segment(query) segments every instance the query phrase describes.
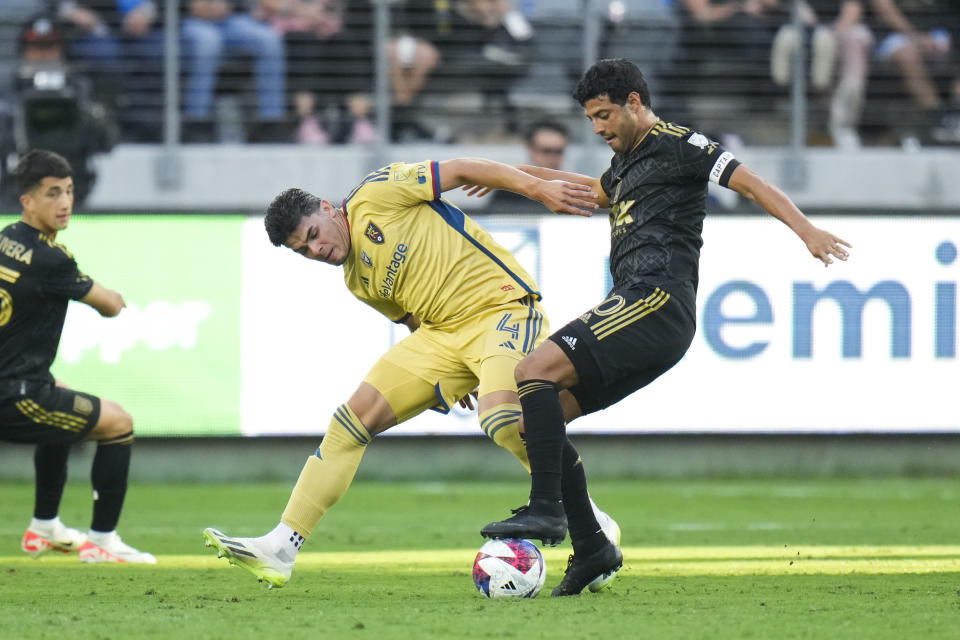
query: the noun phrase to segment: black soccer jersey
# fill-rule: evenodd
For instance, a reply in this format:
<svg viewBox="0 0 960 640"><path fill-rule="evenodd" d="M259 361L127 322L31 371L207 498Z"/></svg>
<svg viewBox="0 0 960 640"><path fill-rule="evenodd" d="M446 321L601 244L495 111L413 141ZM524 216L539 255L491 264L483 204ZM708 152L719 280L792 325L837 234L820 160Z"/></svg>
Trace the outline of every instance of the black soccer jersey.
<svg viewBox="0 0 960 640"><path fill-rule="evenodd" d="M51 379L50 369L56 354L62 331L69 299L79 299L85 296L93 286L93 281L80 272L71 253L38 230L21 221L10 225L0 232L0 381L21 380L38 381Z"/></svg>
<svg viewBox="0 0 960 640"><path fill-rule="evenodd" d="M615 288L625 287L640 283L673 288L679 284L692 285L692 292L696 291L702 227L705 211L708 180L726 186L730 176L739 163L732 154L704 135L686 128L660 121L646 135L631 152L614 155L610 167L601 177L601 185L610 200L611 247L610 252L610 268Z"/></svg>

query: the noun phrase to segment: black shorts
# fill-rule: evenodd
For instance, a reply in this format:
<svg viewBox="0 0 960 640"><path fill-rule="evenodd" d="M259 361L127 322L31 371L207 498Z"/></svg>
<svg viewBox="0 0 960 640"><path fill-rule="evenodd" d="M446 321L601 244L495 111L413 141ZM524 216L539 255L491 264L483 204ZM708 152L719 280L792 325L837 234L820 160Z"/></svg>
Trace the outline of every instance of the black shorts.
<svg viewBox="0 0 960 640"><path fill-rule="evenodd" d="M640 284L628 288L614 289L608 298L550 336L550 340L557 344L572 362L578 374L578 383L569 390L577 400L584 415L609 407L633 392L647 385L677 363L690 346L695 332L695 294L690 286L682 288L675 297L661 288Z"/></svg>
<svg viewBox="0 0 960 640"><path fill-rule="evenodd" d="M101 404L100 398L81 392L56 386L51 382L0 381L0 440L18 443L40 444L59 443L72 443L83 439L96 424L100 416Z"/></svg>

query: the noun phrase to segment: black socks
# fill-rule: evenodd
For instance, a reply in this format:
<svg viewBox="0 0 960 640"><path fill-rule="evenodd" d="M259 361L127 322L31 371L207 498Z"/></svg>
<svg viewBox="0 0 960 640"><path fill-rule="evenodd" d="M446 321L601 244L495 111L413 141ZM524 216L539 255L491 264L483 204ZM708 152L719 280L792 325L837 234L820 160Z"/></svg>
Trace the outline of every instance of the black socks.
<svg viewBox="0 0 960 640"><path fill-rule="evenodd" d="M115 529L120 516L127 488L127 480L130 466L132 433L112 440L98 443L92 466L91 477L94 493L93 517L91 527L93 531L109 532Z"/></svg>
<svg viewBox="0 0 960 640"><path fill-rule="evenodd" d="M33 516L38 519L48 520L57 516L60 503L67 478L67 462L70 446L65 444L41 444L36 447L34 456L35 478L35 504Z"/></svg>
<svg viewBox="0 0 960 640"><path fill-rule="evenodd" d="M543 380L528 380L518 383L518 392L523 413L526 447L531 469L531 504L539 500L561 502L562 450L566 439L563 411L555 383Z"/></svg>

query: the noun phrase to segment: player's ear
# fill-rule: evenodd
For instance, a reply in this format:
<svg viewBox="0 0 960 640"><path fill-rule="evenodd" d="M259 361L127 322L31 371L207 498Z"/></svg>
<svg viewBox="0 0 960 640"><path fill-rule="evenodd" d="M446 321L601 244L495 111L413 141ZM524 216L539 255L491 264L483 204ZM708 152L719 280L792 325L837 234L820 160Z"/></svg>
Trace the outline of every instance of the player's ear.
<svg viewBox="0 0 960 640"><path fill-rule="evenodd" d="M325 199L321 199L320 206L321 212L328 216L332 217L336 212L337 210L332 203Z"/></svg>

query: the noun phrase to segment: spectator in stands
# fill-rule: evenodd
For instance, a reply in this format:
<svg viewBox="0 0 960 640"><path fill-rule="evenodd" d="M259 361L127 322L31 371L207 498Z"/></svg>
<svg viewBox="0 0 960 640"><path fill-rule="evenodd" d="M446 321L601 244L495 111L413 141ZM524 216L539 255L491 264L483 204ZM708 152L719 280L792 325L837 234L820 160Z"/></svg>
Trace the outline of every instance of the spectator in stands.
<svg viewBox="0 0 960 640"><path fill-rule="evenodd" d="M212 134L212 119L214 96L218 73L225 62L235 55L252 56L258 120L249 138L254 141L277 141L290 139L286 119L286 66L283 39L267 24L256 19L248 13L236 12L229 0L182 0L183 18L181 25L187 77L184 100L184 134L187 139L201 139Z"/></svg>
<svg viewBox="0 0 960 640"><path fill-rule="evenodd" d="M680 31L677 56L669 73L671 83L680 83L676 90L688 94L691 87L701 87L715 97L724 93L737 97L742 96L746 86L757 92L768 77L768 62L775 31L785 20L785 7L777 0L680 0L678 11L680 18ZM671 117L674 121L688 119L694 116L683 113L682 104L678 104ZM754 100L743 107L758 108L766 108L767 100Z"/></svg>
<svg viewBox="0 0 960 640"><path fill-rule="evenodd" d="M292 95L295 116L298 122L295 133L295 141L311 144L372 142L376 136L371 122L372 54L370 11L358 8L348 11L341 0L258 0L252 15L268 24L284 38L287 62L287 85Z"/></svg>
<svg viewBox="0 0 960 640"><path fill-rule="evenodd" d="M960 143L960 73L958 69L958 46L955 40L960 37L960 7L956 0L871 0L873 26L878 34L878 57L881 63L891 65L901 77L907 90L920 115L920 139L937 143ZM946 85L938 87L938 81Z"/></svg>
<svg viewBox="0 0 960 640"><path fill-rule="evenodd" d="M810 82L815 89L824 90L831 84L836 54L836 39L832 29L823 21L824 15L817 13L808 2L801 0L800 5L801 23L808 32L806 36L810 46ZM793 69L793 60L801 37L793 22L792 16L788 14L786 22L780 26L773 40L770 61L772 78L779 86L786 86L790 81ZM825 4L837 4L825 0Z"/></svg>
<svg viewBox="0 0 960 640"><path fill-rule="evenodd" d="M157 141L162 115L163 34L158 16L158 9L154 0L83 0L79 2L60 0L59 15L69 26L72 33L70 55L93 79L98 98L115 112L122 125L124 139L140 141Z"/></svg>
<svg viewBox="0 0 960 640"><path fill-rule="evenodd" d="M510 87L526 73L531 63L533 28L510 0L456 0L449 2L434 0L408 0L401 15L404 30L391 48L395 100L394 119L394 137L401 140L431 137L430 133L414 118L415 101L428 81L445 92L479 91L489 103L500 103L509 118L512 114L507 97Z"/></svg>
<svg viewBox="0 0 960 640"><path fill-rule="evenodd" d="M864 22L864 9L862 1L844 0L840 3L840 9L833 23L833 29L837 40L838 66L836 80L830 105L829 128L835 146L842 148L857 148L861 144L858 130L864 106L873 40L873 35ZM818 9L825 19L831 15L825 10Z"/></svg>
<svg viewBox="0 0 960 640"><path fill-rule="evenodd" d="M524 138L529 165L557 170L561 170L568 141L568 129L562 122L549 119L543 119L535 122L527 129ZM502 190L495 190L492 194L487 210L492 213L544 213L548 211L540 201L532 200L512 191Z"/></svg>
<svg viewBox="0 0 960 640"><path fill-rule="evenodd" d="M164 35L155 0L100 0L110 5L115 18L114 35L119 42L123 59L122 64L124 92L121 117L125 140L158 142L162 128Z"/></svg>
<svg viewBox="0 0 960 640"><path fill-rule="evenodd" d="M682 44L687 53L695 55L698 60L713 58L735 62L754 62L758 60L766 60L775 31L785 14L779 0L682 0L679 9L682 19Z"/></svg>
<svg viewBox="0 0 960 640"><path fill-rule="evenodd" d="M860 0L808 0L801 5L801 18L810 31L807 35L810 46L810 79L814 89L822 91L832 88L829 111L829 129L835 146L848 149L860 147L860 139L857 129L863 109L873 36L863 21L864 17L863 5ZM771 75L779 86L786 86L792 77L793 61L799 39L792 20L780 28L774 39L771 55Z"/></svg>
<svg viewBox="0 0 960 640"><path fill-rule="evenodd" d="M14 108L5 114L0 114L0 158L9 159L25 153L32 147L43 146L64 156L72 164L76 206L81 207L94 184L97 175L91 159L97 154L109 151L117 140L117 128L109 111L93 98L88 79L74 72L66 62L64 36L54 21L48 16L39 16L27 23L18 38L18 58L13 90L8 94ZM20 195L13 174L0 170L0 199L4 205L15 206Z"/></svg>
<svg viewBox="0 0 960 640"><path fill-rule="evenodd" d="M48 10L47 0L3 0L0 4L0 112L11 107L6 99L12 91L18 55L18 37L24 24L36 16Z"/></svg>
<svg viewBox="0 0 960 640"><path fill-rule="evenodd" d="M56 0L57 18L65 24L68 46L68 58L76 65L77 70L91 78L95 92L102 101L116 109L121 101L120 95L123 85L123 54L121 45L115 33L120 23L120 16L117 7L119 0Z"/></svg>
<svg viewBox="0 0 960 640"><path fill-rule="evenodd" d="M678 37L678 19L673 0L610 0L605 7L605 27L600 43L600 58L629 58L643 65L651 93L658 94L668 64L672 62L676 52ZM582 69L578 66L574 79L579 78Z"/></svg>

